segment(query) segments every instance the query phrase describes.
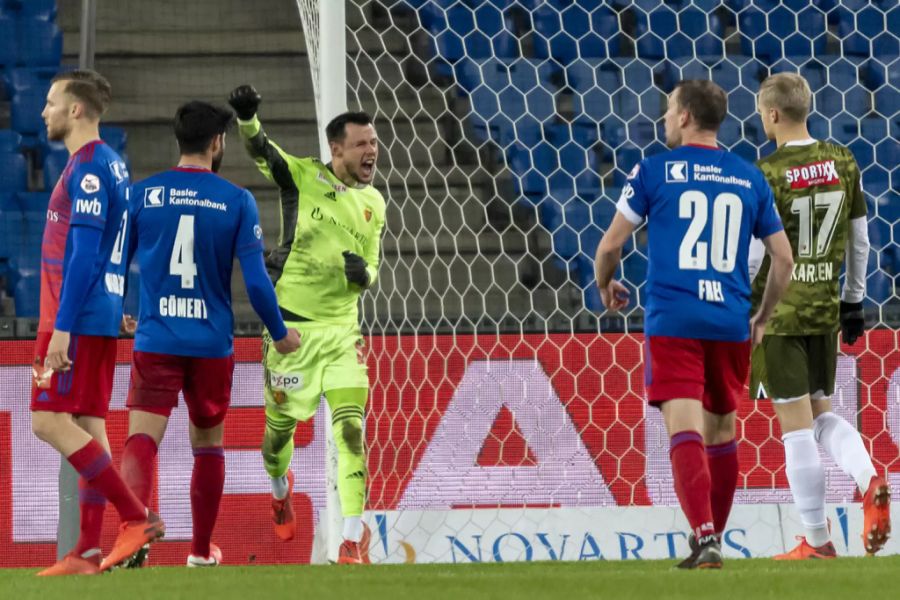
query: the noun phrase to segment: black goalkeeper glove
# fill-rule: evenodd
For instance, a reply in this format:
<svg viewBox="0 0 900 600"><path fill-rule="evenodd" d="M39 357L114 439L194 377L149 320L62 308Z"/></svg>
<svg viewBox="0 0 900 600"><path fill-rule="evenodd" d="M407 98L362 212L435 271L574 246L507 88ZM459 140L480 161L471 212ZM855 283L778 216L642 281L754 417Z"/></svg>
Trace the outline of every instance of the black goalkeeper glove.
<svg viewBox="0 0 900 600"><path fill-rule="evenodd" d="M348 251L341 252L345 262L344 270L347 280L352 283L364 288L368 286L369 282L369 275L366 269L367 265L366 261L361 257Z"/></svg>
<svg viewBox="0 0 900 600"><path fill-rule="evenodd" d="M840 319L842 338L845 343L852 345L864 334L865 326L865 317L862 303L853 303L840 301Z"/></svg>
<svg viewBox="0 0 900 600"><path fill-rule="evenodd" d="M261 96L252 85L245 84L234 89L228 97L228 102L235 111L240 120L245 121L252 119L257 112L261 100Z"/></svg>

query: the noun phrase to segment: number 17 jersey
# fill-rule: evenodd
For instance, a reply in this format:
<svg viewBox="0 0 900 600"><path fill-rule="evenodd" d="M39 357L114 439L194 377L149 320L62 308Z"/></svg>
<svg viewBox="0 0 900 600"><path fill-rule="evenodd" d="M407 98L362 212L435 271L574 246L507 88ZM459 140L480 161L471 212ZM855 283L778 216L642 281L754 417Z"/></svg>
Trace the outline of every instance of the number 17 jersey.
<svg viewBox="0 0 900 600"><path fill-rule="evenodd" d="M822 141L808 140L785 144L757 163L774 190L777 208L782 217L793 252L795 264L789 287L767 324L767 335L819 335L837 331L839 324L839 277L849 237L850 220L866 216L867 208L862 189L859 169L850 149ZM753 304L759 304L771 262L766 255L753 284Z"/></svg>
<svg viewBox="0 0 900 600"><path fill-rule="evenodd" d="M625 218L636 225L647 219L648 241L648 267L645 291L645 335L726 341L743 341L749 338L750 289L748 255L751 236L764 238L782 229L771 190L760 170L733 153L713 147L685 145L668 152L646 158L632 170L617 206Z"/></svg>
<svg viewBox="0 0 900 600"><path fill-rule="evenodd" d="M179 167L150 177L134 185L131 200L132 239L129 245L139 265L141 275L140 308L134 348L138 351L183 356L214 358L229 356L233 350L233 316L231 304L231 278L234 260L264 251L256 204L250 193L205 169L190 167Z"/></svg>

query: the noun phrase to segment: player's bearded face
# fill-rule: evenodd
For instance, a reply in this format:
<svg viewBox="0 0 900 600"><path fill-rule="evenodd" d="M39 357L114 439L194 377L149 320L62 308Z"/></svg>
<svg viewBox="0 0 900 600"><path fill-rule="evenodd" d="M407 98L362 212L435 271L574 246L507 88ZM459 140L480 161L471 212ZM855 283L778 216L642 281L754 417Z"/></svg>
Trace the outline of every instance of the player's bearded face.
<svg viewBox="0 0 900 600"><path fill-rule="evenodd" d="M664 126L666 139L666 143L669 148L674 148L680 146L682 139L680 117L682 111L677 99L677 90L668 96L667 110L664 116Z"/></svg>
<svg viewBox="0 0 900 600"><path fill-rule="evenodd" d="M362 184L370 184L374 178L375 166L379 152L378 139L375 132L374 126L370 124L363 126L347 123L345 130L345 137L339 151L341 159L349 175Z"/></svg>
<svg viewBox="0 0 900 600"><path fill-rule="evenodd" d="M47 129L47 136L49 141L61 141L65 139L71 130L71 123L68 117L71 110L71 104L68 97L65 93L64 88L65 82L57 82L52 85L47 97L46 104L41 115Z"/></svg>

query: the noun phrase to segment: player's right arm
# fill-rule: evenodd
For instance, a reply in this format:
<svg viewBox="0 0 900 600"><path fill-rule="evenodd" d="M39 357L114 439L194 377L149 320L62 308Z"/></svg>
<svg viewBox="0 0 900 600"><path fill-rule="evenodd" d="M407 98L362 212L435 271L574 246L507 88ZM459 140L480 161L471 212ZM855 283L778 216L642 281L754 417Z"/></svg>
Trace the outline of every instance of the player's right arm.
<svg viewBox="0 0 900 600"><path fill-rule="evenodd" d="M259 222L255 201L250 193L245 191L241 211L241 216L235 246L235 255L239 260L247 291L251 304L263 322L273 339L276 350L280 353L285 354L295 351L300 345L299 333L294 329L288 329L282 318L273 284L267 275L263 257L262 233Z"/></svg>
<svg viewBox="0 0 900 600"><path fill-rule="evenodd" d="M635 229L643 222L649 211L649 203L644 189L640 163L633 168L617 203L617 211L610 226L604 234L597 248L595 259L595 276L604 306L610 310L619 310L628 304L629 292L625 286L613 278L621 260L622 249Z"/></svg>
<svg viewBox="0 0 900 600"><path fill-rule="evenodd" d="M242 85L231 92L228 101L237 113L239 133L249 154L262 174L279 187L281 211L281 229L277 246L266 258L266 266L273 281L278 281L293 244L298 219L300 180L298 164L300 159L285 152L267 136L256 114L262 98L251 85Z"/></svg>
<svg viewBox="0 0 900 600"><path fill-rule="evenodd" d="M751 339L754 346L761 343L769 319L789 286L794 264L792 247L783 227L775 206L774 195L771 188L764 178L760 176L760 208L752 235L761 240L771 260L770 267L760 306L751 320Z"/></svg>

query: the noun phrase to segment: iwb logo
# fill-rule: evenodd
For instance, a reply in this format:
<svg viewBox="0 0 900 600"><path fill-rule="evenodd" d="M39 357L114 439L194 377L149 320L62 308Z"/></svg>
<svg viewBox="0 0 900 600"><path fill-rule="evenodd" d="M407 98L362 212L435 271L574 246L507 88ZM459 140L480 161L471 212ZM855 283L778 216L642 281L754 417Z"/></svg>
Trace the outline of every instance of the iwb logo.
<svg viewBox="0 0 900 600"><path fill-rule="evenodd" d="M162 207L165 203L165 186L154 187L145 189L144 200L144 208Z"/></svg>
<svg viewBox="0 0 900 600"><path fill-rule="evenodd" d="M687 161L667 161L665 165L666 177L666 183L674 183L687 182L688 178Z"/></svg>
<svg viewBox="0 0 900 600"><path fill-rule="evenodd" d="M81 214L99 216L102 210L102 203L96 198L90 200L84 199L77 199L76 202L75 212Z"/></svg>

